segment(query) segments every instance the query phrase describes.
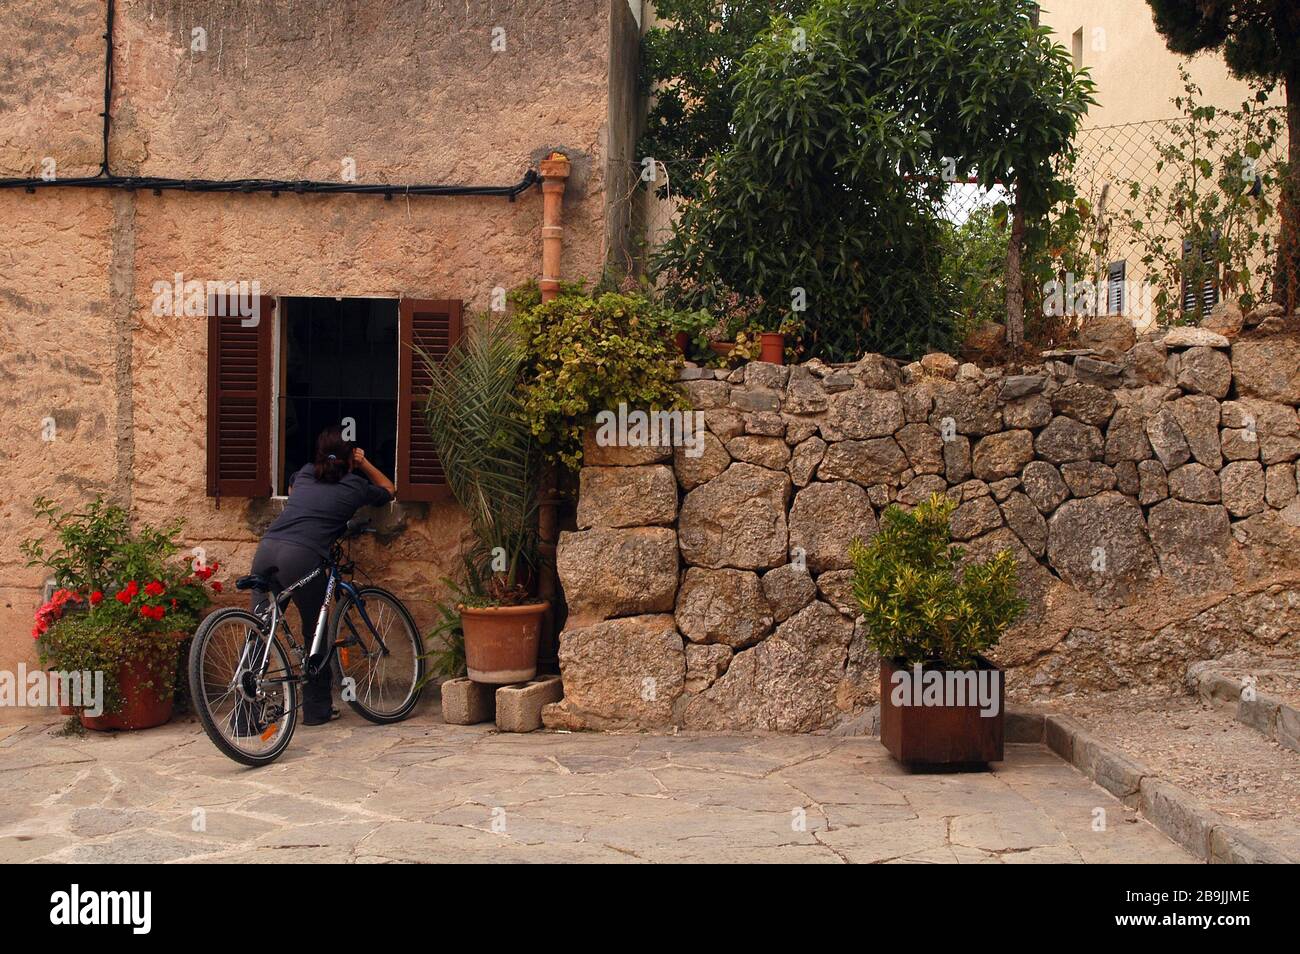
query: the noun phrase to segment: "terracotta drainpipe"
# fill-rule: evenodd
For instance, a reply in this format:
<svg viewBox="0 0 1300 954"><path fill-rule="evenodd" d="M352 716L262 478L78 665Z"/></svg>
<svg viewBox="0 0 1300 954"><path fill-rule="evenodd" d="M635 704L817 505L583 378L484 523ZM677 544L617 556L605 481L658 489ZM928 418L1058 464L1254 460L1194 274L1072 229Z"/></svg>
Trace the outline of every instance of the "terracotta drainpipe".
<svg viewBox="0 0 1300 954"><path fill-rule="evenodd" d="M550 603L539 653L539 665L545 671L558 671L558 639L555 614L558 591L555 563L558 538L557 508L559 500L555 467L549 464L544 474L540 495L538 521L540 566L538 577L538 596ZM561 271L563 196L571 167L568 159L558 152L540 163L543 199L541 300L546 303L558 296Z"/></svg>
<svg viewBox="0 0 1300 954"><path fill-rule="evenodd" d="M552 153L552 157L540 162L540 172L542 177L543 207L542 239L543 245L542 275L540 283L542 302L550 301L558 295L561 266L562 240L563 231L562 220L563 195L570 172L570 161L560 153Z"/></svg>

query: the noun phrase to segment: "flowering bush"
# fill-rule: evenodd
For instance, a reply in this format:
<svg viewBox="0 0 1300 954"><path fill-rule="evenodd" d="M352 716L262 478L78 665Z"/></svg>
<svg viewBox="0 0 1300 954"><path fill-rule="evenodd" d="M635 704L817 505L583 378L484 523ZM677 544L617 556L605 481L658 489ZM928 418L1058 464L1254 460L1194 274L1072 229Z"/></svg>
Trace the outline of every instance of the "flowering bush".
<svg viewBox="0 0 1300 954"><path fill-rule="evenodd" d="M121 702L117 684L117 673L125 663L136 662L148 670L152 687L166 698L173 692L179 643L177 636L191 633L211 600L210 592L221 593L221 582L212 579L220 564L194 567L178 560L180 524L165 528L142 525L132 530L127 511L98 499L82 511L65 510L42 498L36 501L37 512L45 517L58 542L51 548L38 538L20 544L30 566L42 566L52 570L59 588L36 612L33 632L42 664L64 671L102 671L105 677L106 711L114 712Z"/></svg>

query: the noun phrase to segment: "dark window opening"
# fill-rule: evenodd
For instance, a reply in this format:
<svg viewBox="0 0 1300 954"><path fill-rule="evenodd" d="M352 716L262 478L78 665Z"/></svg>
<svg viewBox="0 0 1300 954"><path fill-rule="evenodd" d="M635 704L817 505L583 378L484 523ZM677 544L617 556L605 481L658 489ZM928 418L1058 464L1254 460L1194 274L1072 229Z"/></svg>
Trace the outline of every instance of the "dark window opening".
<svg viewBox="0 0 1300 954"><path fill-rule="evenodd" d="M355 425L355 441L382 472L393 477L395 470L397 419L398 301L394 299L343 298L281 298L280 466L276 481L279 494L287 491L288 477L313 459L316 437L325 427Z"/></svg>

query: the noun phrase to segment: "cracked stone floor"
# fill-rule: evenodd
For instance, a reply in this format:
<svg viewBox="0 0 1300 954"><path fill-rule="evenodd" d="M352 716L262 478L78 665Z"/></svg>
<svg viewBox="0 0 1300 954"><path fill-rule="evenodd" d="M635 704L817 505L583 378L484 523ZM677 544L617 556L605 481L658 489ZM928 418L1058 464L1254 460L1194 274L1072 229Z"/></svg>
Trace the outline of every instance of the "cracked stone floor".
<svg viewBox="0 0 1300 954"><path fill-rule="evenodd" d="M794 862L1037 863L1191 862L1179 847L1041 745L1013 745L992 774L911 775L895 764L875 739L859 737L748 735L497 734L492 727L443 725L427 703L413 720L394 726L369 726L351 712L325 727L301 727L279 763L259 770L240 767L217 752L193 720L138 733L59 737L51 723L0 727L0 862ZM1094 830L1099 808L1104 810L1105 830Z"/></svg>

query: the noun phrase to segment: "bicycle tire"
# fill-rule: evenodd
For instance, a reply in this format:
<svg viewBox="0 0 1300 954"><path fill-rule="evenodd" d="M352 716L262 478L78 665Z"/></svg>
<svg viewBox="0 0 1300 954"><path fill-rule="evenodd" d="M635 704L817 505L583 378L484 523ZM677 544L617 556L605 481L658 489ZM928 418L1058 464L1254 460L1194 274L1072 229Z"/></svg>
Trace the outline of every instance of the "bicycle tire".
<svg viewBox="0 0 1300 954"><path fill-rule="evenodd" d="M231 743L218 727L207 696L202 687L202 669L205 650L214 631L219 624L230 621L242 622L264 634L262 621L249 611L235 608L223 608L215 611L206 617L195 634L190 651L188 671L192 704L208 737L221 752L234 761L252 767L260 767L274 762L288 746L296 729L298 701L296 683L288 682L283 684L287 690L289 703L286 711L281 717L286 723L279 740L263 754L253 754L240 749ZM286 672L292 672L287 656L278 638L272 641L273 654L278 657Z"/></svg>
<svg viewBox="0 0 1300 954"><path fill-rule="evenodd" d="M407 719L418 703L423 689L422 683L425 663L422 637L412 616L398 597L390 591L376 586L359 587L357 593L364 600L371 598L387 603L395 609L404 624L407 636L412 644L414 669L410 693L402 705L392 712L378 712L364 704L360 698L348 700L349 706L366 720L376 724L391 724ZM352 595L348 594L339 603L331 621L330 638L332 644L337 644L341 622L355 601ZM343 662L339 657L338 647L335 646L332 660L333 672L341 684L345 675Z"/></svg>

